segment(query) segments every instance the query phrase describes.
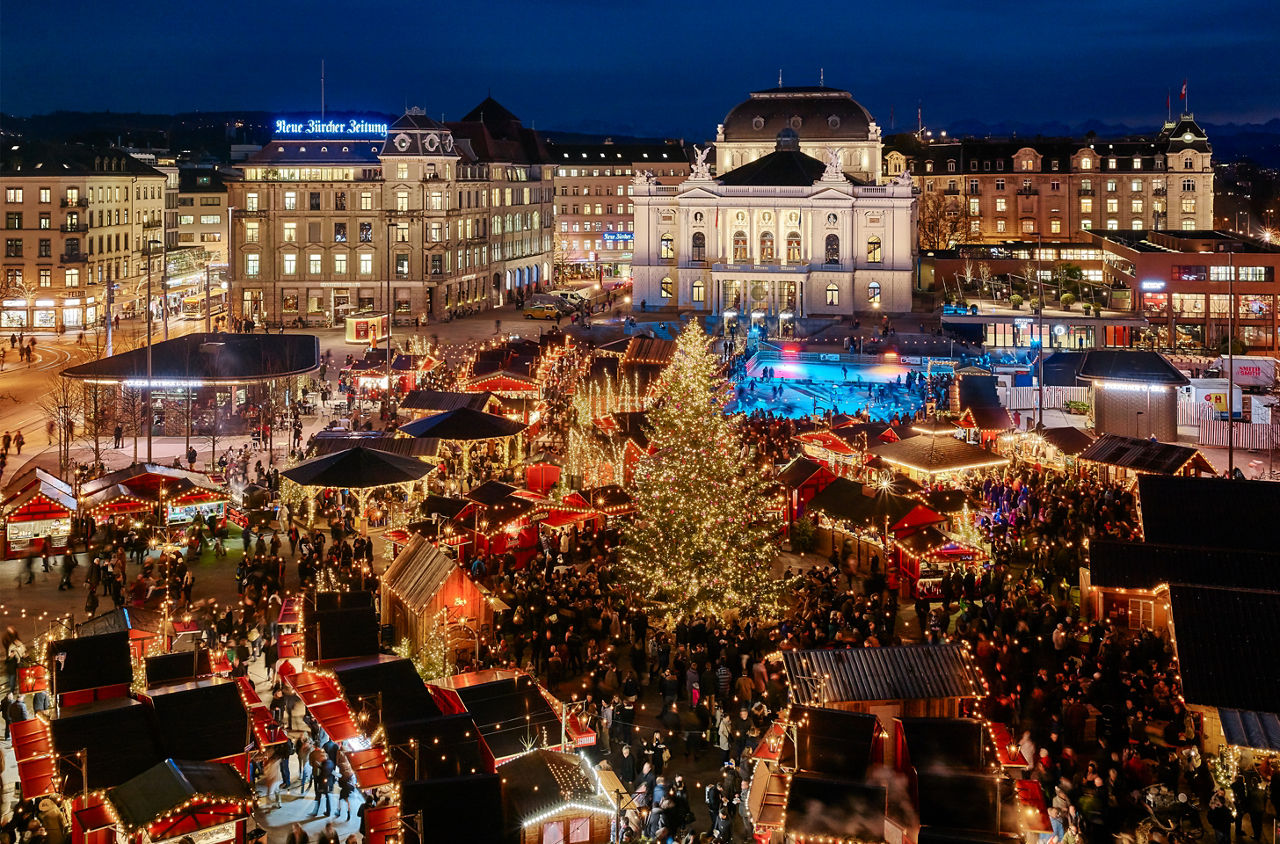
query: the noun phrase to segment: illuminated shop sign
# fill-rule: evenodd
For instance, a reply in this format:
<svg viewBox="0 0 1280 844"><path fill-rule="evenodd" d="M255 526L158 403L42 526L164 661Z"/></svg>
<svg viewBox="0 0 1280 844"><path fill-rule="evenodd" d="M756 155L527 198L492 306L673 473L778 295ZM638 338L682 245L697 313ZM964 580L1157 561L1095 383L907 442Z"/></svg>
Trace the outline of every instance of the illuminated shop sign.
<svg viewBox="0 0 1280 844"><path fill-rule="evenodd" d="M354 136L364 135L373 136L386 136L388 124L354 119L345 121L335 120L313 119L296 122L280 119L274 122L274 131L277 136L287 135Z"/></svg>
<svg viewBox="0 0 1280 844"><path fill-rule="evenodd" d="M1140 284L1142 290L1147 291L1160 291L1165 289L1166 285L1164 281L1144 280Z"/></svg>
<svg viewBox="0 0 1280 844"><path fill-rule="evenodd" d="M630 232L602 232L602 239L607 242L621 242L634 240L634 233Z"/></svg>

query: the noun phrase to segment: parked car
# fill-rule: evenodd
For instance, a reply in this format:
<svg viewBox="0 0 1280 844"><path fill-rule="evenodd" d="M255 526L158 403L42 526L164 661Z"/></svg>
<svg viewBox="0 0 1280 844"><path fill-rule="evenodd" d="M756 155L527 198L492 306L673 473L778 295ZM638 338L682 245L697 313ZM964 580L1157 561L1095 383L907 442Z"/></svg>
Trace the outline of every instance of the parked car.
<svg viewBox="0 0 1280 844"><path fill-rule="evenodd" d="M524 316L527 319L557 319L563 315L560 309L556 305L549 303L532 303L525 307Z"/></svg>

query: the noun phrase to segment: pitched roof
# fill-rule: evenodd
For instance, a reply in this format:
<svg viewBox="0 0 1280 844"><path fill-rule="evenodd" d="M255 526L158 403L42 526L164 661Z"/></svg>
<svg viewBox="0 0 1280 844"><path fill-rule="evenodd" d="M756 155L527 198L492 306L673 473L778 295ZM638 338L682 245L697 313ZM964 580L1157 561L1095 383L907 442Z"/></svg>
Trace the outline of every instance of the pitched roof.
<svg viewBox="0 0 1280 844"><path fill-rule="evenodd" d="M419 534L411 536L404 548L395 558L382 576L382 585L399 597L410 610L421 611L425 609L452 572L458 566L458 562Z"/></svg>
<svg viewBox="0 0 1280 844"><path fill-rule="evenodd" d="M783 486L792 487L799 486L816 474L824 469L823 465L804 456L797 456L776 476L775 481Z"/></svg>
<svg viewBox="0 0 1280 844"><path fill-rule="evenodd" d="M636 336L631 338L622 361L623 366L646 364L656 364L665 365L669 363L675 355L676 341L660 339L644 336Z"/></svg>
<svg viewBox="0 0 1280 844"><path fill-rule="evenodd" d="M443 440L465 441L504 438L518 434L526 428L525 424L467 407L463 407L413 421L401 426L398 430L403 434L418 437L431 437Z"/></svg>
<svg viewBox="0 0 1280 844"><path fill-rule="evenodd" d="M89 791L120 785L164 759L157 741L149 707L129 698L116 698L110 700L63 707L58 717L50 720L52 745L59 758L59 774L63 779L62 793L70 794L84 790L80 769L75 765L77 752L84 750L88 760Z"/></svg>
<svg viewBox="0 0 1280 844"><path fill-rule="evenodd" d="M820 180L826 166L823 162L795 149L777 150L738 168L718 176L717 180L721 185L736 186L811 186Z"/></svg>
<svg viewBox="0 0 1280 844"><path fill-rule="evenodd" d="M790 682L792 702L819 707L838 702L975 698L985 696L984 681L968 650L959 644L940 645L907 645L850 649L783 651L783 661Z"/></svg>
<svg viewBox="0 0 1280 844"><path fill-rule="evenodd" d="M492 397L490 392L459 392L419 389L410 391L399 404L400 408L406 410L424 410L438 412L443 412L464 407L483 412Z"/></svg>
<svg viewBox="0 0 1280 844"><path fill-rule="evenodd" d="M887 804L887 786L858 782L801 771L791 776L788 786L784 825L787 840L802 840L811 837L815 840L844 840L855 831L858 840L877 841L884 840Z"/></svg>
<svg viewBox="0 0 1280 844"><path fill-rule="evenodd" d="M1044 440L1064 454L1069 455L1078 455L1086 449L1095 441L1095 437L1084 430L1074 426L1068 425L1043 429L1040 433Z"/></svg>
<svg viewBox="0 0 1280 844"><path fill-rule="evenodd" d="M1078 455L1079 459L1130 469L1142 473L1173 475L1197 458L1204 462L1203 456L1193 447L1105 433Z"/></svg>
<svg viewBox="0 0 1280 844"><path fill-rule="evenodd" d="M284 476L303 486L364 489L420 480L436 468L433 464L414 458L401 456L365 446L361 444L345 450L312 458L283 472Z"/></svg>
<svg viewBox="0 0 1280 844"><path fill-rule="evenodd" d="M791 746L795 766L800 770L852 779L861 779L874 761L872 753L877 736L878 720L873 714L792 704L787 721L796 726L794 742Z"/></svg>
<svg viewBox="0 0 1280 844"><path fill-rule="evenodd" d="M432 718L443 714L410 660L380 654L338 663L333 667L348 705L353 711L358 712L370 701L377 700L376 723L369 727L368 732L373 733L378 725L408 722Z"/></svg>
<svg viewBox="0 0 1280 844"><path fill-rule="evenodd" d="M1250 748L1280 751L1280 714L1225 708L1219 708L1218 713L1223 732L1229 744Z"/></svg>
<svg viewBox="0 0 1280 844"><path fill-rule="evenodd" d="M312 444L312 456L328 455L358 447L370 449L408 458L434 457L439 454L439 439L424 437L419 438L390 435L379 432L371 436L367 433L351 433L338 436L327 436L322 431Z"/></svg>
<svg viewBox="0 0 1280 844"><path fill-rule="evenodd" d="M516 487L496 480L490 480L474 488L463 496L468 499L484 505L494 505L508 498L516 491Z"/></svg>
<svg viewBox="0 0 1280 844"><path fill-rule="evenodd" d="M905 468L932 474L1006 464L1008 459L985 449L946 435L924 435L872 447L871 451L888 463Z"/></svg>
<svg viewBox="0 0 1280 844"><path fill-rule="evenodd" d="M1174 585L1169 588L1172 623L1185 701L1192 704L1274 713L1280 713L1280 686L1273 681L1261 682L1263 678L1280 678L1280 592L1183 585Z"/></svg>
<svg viewBox="0 0 1280 844"><path fill-rule="evenodd" d="M496 758L501 759L521 754L530 742L536 747L545 728L548 736L559 736L560 719L544 697L534 680L525 674L518 674L509 679L496 679L490 682L462 685L454 678L454 688Z"/></svg>
<svg viewBox="0 0 1280 844"><path fill-rule="evenodd" d="M223 763L183 761L168 759L153 766L108 791L107 798L126 830L133 831L144 827L164 815L183 806L194 797L240 802L252 799L253 791L243 778L230 764Z"/></svg>
<svg viewBox="0 0 1280 844"><path fill-rule="evenodd" d="M1280 591L1280 551L1274 547L1267 551L1213 547L1198 547L1148 542L1127 542L1111 539L1097 539L1092 542L1089 549L1090 582L1094 587L1149 590L1172 583L1235 588L1255 588Z"/></svg>
<svg viewBox="0 0 1280 844"><path fill-rule="evenodd" d="M540 749L519 756L504 765L501 772L505 781L504 796L513 811L513 816L522 821L568 803L599 807L602 812L611 811L611 805L597 790L591 774L584 766L590 764L577 754Z"/></svg>
<svg viewBox="0 0 1280 844"><path fill-rule="evenodd" d="M38 177L47 179L76 176L135 176L165 178L164 174L125 151L113 148L97 148L83 145L7 138L4 156L0 156L0 175L7 177Z"/></svg>
<svg viewBox="0 0 1280 844"><path fill-rule="evenodd" d="M1144 475L1138 479L1138 497L1144 538L1149 542L1185 544L1189 541L1188 526L1195 525L1194 541L1198 544L1224 549L1244 549L1268 552L1280 549L1280 518L1257 518L1258 514L1280 514L1280 483L1212 478L1166 477Z"/></svg>
<svg viewBox="0 0 1280 844"><path fill-rule="evenodd" d="M203 680L148 692L155 715L158 736L165 755L172 758L192 760L213 760L245 752L247 741L249 719L237 684L220 678Z"/></svg>

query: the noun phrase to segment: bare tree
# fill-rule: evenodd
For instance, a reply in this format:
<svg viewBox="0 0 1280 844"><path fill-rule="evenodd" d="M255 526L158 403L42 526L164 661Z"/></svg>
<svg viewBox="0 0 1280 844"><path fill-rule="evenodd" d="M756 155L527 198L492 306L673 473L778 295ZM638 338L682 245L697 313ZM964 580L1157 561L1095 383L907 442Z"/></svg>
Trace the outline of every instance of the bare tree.
<svg viewBox="0 0 1280 844"><path fill-rule="evenodd" d="M935 192L927 192L920 195L918 210L918 236L919 244L922 249L946 249L958 242L964 233L964 220L959 203Z"/></svg>
<svg viewBox="0 0 1280 844"><path fill-rule="evenodd" d="M989 288L991 277L991 265L987 262L983 261L978 264L978 273L981 285L984 289ZM992 295L993 300L996 298L994 289Z"/></svg>
<svg viewBox="0 0 1280 844"><path fill-rule="evenodd" d="M79 385L67 378L58 377L38 401L38 405L45 418L53 423L59 455L59 473L65 480L68 476L71 463L70 450L76 435L76 421L80 417L83 404L83 393Z"/></svg>
<svg viewBox="0 0 1280 844"><path fill-rule="evenodd" d="M147 412L142 390L126 387L121 390L118 407L118 420L122 426L126 435L133 436L133 456L132 461L135 465L138 461L138 435L145 433L142 416Z"/></svg>

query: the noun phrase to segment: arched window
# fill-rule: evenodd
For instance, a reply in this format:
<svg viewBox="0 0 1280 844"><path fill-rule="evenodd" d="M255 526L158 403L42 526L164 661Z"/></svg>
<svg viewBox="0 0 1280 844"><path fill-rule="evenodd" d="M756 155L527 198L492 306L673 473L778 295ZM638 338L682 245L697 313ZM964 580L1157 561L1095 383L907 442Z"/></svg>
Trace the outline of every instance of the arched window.
<svg viewBox="0 0 1280 844"><path fill-rule="evenodd" d="M801 240L799 232L788 232L786 239L786 259L788 263L797 263L801 261Z"/></svg>
<svg viewBox="0 0 1280 844"><path fill-rule="evenodd" d="M835 234L828 234L825 239L825 264L840 264L840 243L839 236Z"/></svg>
<svg viewBox="0 0 1280 844"><path fill-rule="evenodd" d="M692 301L696 303L703 303L705 300L705 282L701 279L695 279L691 285L692 297Z"/></svg>
<svg viewBox="0 0 1280 844"><path fill-rule="evenodd" d="M1184 170L1190 170L1194 169L1194 162L1192 158L1188 157L1184 159Z"/></svg>
<svg viewBox="0 0 1280 844"><path fill-rule="evenodd" d="M882 243L880 238L876 236L871 236L867 242L867 259L868 263L878 263L882 262Z"/></svg>
<svg viewBox="0 0 1280 844"><path fill-rule="evenodd" d="M696 261L704 261L706 254L706 237L704 233L700 232L696 232L692 235L691 246L691 260Z"/></svg>
<svg viewBox="0 0 1280 844"><path fill-rule="evenodd" d="M829 283L825 289L826 301L826 306L839 306L839 287L834 283Z"/></svg>
<svg viewBox="0 0 1280 844"><path fill-rule="evenodd" d="M742 231L736 231L733 236L732 245L734 263L741 263L749 260L748 253L748 242L747 235Z"/></svg>
<svg viewBox="0 0 1280 844"><path fill-rule="evenodd" d="M868 303L874 307L879 307L881 300L881 285L877 282L873 281L868 283L867 288Z"/></svg>
<svg viewBox="0 0 1280 844"><path fill-rule="evenodd" d="M660 297L664 299L668 299L672 298L673 292L673 285L671 277L664 277L660 283Z"/></svg>
<svg viewBox="0 0 1280 844"><path fill-rule="evenodd" d="M762 262L771 261L775 259L775 248L774 237L771 232L764 232L760 235L758 260Z"/></svg>
<svg viewBox="0 0 1280 844"><path fill-rule="evenodd" d="M660 258L665 260L674 259L675 256L673 244L673 237L669 234L662 234L660 241Z"/></svg>

